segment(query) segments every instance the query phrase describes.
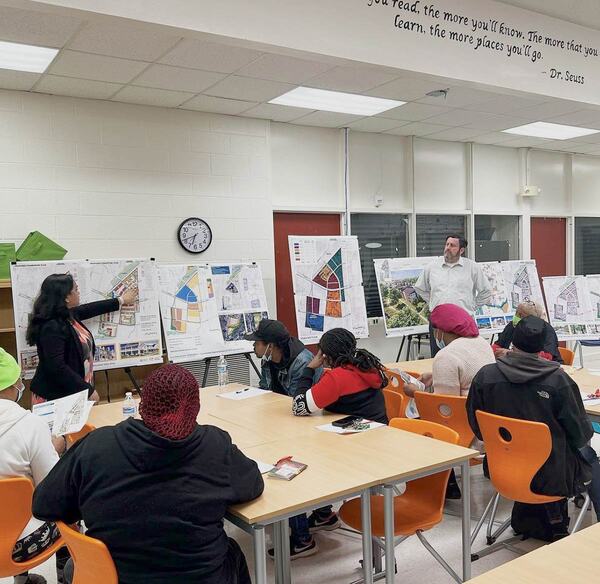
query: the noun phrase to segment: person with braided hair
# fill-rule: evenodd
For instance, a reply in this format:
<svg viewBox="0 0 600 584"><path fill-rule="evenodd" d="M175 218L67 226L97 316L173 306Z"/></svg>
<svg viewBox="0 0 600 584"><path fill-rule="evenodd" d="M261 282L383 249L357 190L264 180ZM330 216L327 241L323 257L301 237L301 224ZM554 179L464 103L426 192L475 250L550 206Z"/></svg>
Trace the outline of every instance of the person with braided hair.
<svg viewBox="0 0 600 584"><path fill-rule="evenodd" d="M383 372L383 366L377 357L365 349L358 349L356 339L350 331L342 328L335 328L324 333L319 343L319 352L304 370L298 385L299 390L293 401L293 414L299 416L310 415L324 409L336 413L360 416L366 419L388 424L382 390L387 384L387 379ZM314 371L323 366L327 368L318 382L314 383Z"/></svg>
<svg viewBox="0 0 600 584"><path fill-rule="evenodd" d="M140 407L141 420L130 418L114 426L96 429L71 447L34 491L33 516L46 521L61 520L69 524L84 519L89 535L106 543L116 566L120 584L172 584L176 582L201 582L205 584L252 584L245 558L237 542L227 536L223 522L227 507L251 500L262 494L264 483L256 463L248 458L233 444L228 433L216 427L196 423L200 407L198 382L190 372L178 365L170 364L156 369L145 381Z"/></svg>

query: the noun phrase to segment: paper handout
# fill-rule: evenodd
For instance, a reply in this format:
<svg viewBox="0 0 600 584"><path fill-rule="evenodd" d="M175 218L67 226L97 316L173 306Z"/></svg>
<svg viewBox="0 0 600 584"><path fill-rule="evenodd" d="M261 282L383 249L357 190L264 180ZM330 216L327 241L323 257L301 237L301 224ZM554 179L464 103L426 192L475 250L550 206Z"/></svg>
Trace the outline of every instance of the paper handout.
<svg viewBox="0 0 600 584"><path fill-rule="evenodd" d="M81 392L61 398L34 405L31 411L48 423L53 435L60 436L77 432L81 430L87 421L94 402L88 400L88 390L82 390Z"/></svg>

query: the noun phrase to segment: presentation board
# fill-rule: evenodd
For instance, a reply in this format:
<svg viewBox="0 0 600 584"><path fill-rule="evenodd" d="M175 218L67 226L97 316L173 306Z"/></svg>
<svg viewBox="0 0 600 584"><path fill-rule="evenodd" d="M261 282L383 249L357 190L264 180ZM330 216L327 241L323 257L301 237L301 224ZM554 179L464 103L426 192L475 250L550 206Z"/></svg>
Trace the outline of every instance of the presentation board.
<svg viewBox="0 0 600 584"><path fill-rule="evenodd" d="M374 259L374 264L384 320L386 335L392 337L412 334L427 333L429 329L429 310L428 303L415 291L414 286L419 277L428 263L436 259L435 257L421 257L417 258Z"/></svg>
<svg viewBox="0 0 600 584"><path fill-rule="evenodd" d="M299 339L308 344L317 343L324 332L339 327L348 329L358 338L368 338L368 326L358 242L356 236L318 236L312 237L288 236L298 332Z"/></svg>
<svg viewBox="0 0 600 584"><path fill-rule="evenodd" d="M492 295L488 303L478 308L474 316L478 327L482 334L496 334L501 333L514 316L509 298L502 262L484 262L479 264L488 280L492 290Z"/></svg>
<svg viewBox="0 0 600 584"><path fill-rule="evenodd" d="M37 350L28 345L25 338L30 313L43 281L49 275L59 273L70 273L78 284L81 304L120 296L127 290L136 290L138 298L134 305L84 322L94 336L96 346L94 370L100 370L162 362L162 347L158 301L158 285L155 261L147 259L113 259L108 260L92 260L37 262L20 262L11 265L11 275L18 358L25 376L31 379L38 363Z"/></svg>
<svg viewBox="0 0 600 584"><path fill-rule="evenodd" d="M176 362L191 361L214 356L252 352L252 343L243 339L244 335L253 332L262 318L268 318L268 310L261 268L255 263L214 264L191 264L175 265L161 264L158 269L160 292L160 307L169 360Z"/></svg>

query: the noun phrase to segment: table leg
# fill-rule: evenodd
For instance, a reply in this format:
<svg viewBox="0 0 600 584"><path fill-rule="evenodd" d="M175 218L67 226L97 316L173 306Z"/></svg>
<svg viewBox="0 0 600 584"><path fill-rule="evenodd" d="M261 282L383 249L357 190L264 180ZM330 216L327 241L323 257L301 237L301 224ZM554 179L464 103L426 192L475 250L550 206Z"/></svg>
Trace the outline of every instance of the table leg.
<svg viewBox="0 0 600 584"><path fill-rule="evenodd" d="M291 584L290 548L289 532L288 527L288 519L277 522L273 525L274 537L276 580L276 584Z"/></svg>
<svg viewBox="0 0 600 584"><path fill-rule="evenodd" d="M386 584L393 584L395 577L395 558L394 535L394 486L385 484L383 488L384 490L384 524L385 546L385 580Z"/></svg>
<svg viewBox="0 0 600 584"><path fill-rule="evenodd" d="M369 488L361 493L361 511L362 533L363 560L364 584L373 584L373 554L372 541L371 518L371 507L370 503L371 493Z"/></svg>
<svg viewBox="0 0 600 584"><path fill-rule="evenodd" d="M471 538L470 534L471 528L470 481L470 465L468 459L461 464L462 509L462 550L463 582L468 581L471 577Z"/></svg>
<svg viewBox="0 0 600 584"><path fill-rule="evenodd" d="M255 584L267 584L266 552L266 545L265 530L264 526L253 526L252 531L254 555L255 567Z"/></svg>

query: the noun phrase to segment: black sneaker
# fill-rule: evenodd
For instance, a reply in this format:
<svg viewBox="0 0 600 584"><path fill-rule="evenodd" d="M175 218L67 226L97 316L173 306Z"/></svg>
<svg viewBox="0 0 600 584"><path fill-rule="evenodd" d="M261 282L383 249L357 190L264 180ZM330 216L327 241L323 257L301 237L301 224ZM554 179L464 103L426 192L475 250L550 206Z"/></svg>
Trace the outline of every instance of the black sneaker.
<svg viewBox="0 0 600 584"><path fill-rule="evenodd" d="M317 512L312 512L308 519L310 533L314 533L321 530L330 531L334 530L340 527L341 523L338 516L335 512L330 513L328 516L322 517Z"/></svg>
<svg viewBox="0 0 600 584"><path fill-rule="evenodd" d="M293 560L299 558L312 556L318 552L318 547L315 539L311 537L307 542L294 544L294 543L290 537L290 559ZM267 552L268 558L274 559L274 548L270 548Z"/></svg>

